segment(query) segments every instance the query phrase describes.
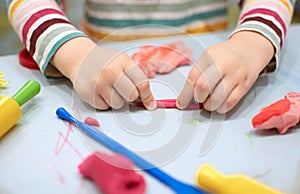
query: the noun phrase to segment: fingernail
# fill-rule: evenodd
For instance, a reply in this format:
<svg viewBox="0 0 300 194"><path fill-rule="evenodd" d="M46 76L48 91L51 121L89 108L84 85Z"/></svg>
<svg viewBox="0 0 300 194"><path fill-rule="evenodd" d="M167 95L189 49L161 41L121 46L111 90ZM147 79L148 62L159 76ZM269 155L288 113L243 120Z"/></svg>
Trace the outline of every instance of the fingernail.
<svg viewBox="0 0 300 194"><path fill-rule="evenodd" d="M182 106L179 100L177 100L176 103L176 105L178 109L182 109Z"/></svg>
<svg viewBox="0 0 300 194"><path fill-rule="evenodd" d="M147 107L148 107L148 110L152 110L156 109L157 105L156 101L152 101L154 102L150 102Z"/></svg>

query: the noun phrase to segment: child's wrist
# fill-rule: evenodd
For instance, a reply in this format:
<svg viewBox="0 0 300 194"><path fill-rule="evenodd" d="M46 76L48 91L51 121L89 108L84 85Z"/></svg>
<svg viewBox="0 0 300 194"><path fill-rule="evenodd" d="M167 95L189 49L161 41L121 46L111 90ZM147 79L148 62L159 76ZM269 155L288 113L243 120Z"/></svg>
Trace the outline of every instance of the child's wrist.
<svg viewBox="0 0 300 194"><path fill-rule="evenodd" d="M93 49L96 45L93 41L86 37L76 37L66 42L57 50L52 59L51 62L61 73L72 81L74 80L76 76L81 64L91 49Z"/></svg>
<svg viewBox="0 0 300 194"><path fill-rule="evenodd" d="M231 39L235 39L241 41L243 42L241 43L247 43L245 44L250 45L255 47L259 47L259 51L261 47L262 50L264 50L272 55L274 55L275 50L273 45L268 38L267 38L263 35L257 32L253 31L241 31L232 35Z"/></svg>
<svg viewBox="0 0 300 194"><path fill-rule="evenodd" d="M275 49L272 43L263 35L257 32L251 31L241 31L234 34L230 37L229 41L234 41L236 45L241 45L241 52L245 52L249 53L249 56L252 56L253 61L251 62L255 62L263 65L264 66L268 64L274 55L275 53Z"/></svg>

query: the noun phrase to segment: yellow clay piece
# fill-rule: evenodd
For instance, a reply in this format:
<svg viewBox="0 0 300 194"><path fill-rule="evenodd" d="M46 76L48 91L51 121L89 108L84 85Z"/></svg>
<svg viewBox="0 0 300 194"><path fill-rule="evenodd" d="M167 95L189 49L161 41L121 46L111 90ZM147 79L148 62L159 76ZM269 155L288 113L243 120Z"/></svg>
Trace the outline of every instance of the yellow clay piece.
<svg viewBox="0 0 300 194"><path fill-rule="evenodd" d="M0 87L5 87L8 83L8 81L6 80L0 79Z"/></svg>
<svg viewBox="0 0 300 194"><path fill-rule="evenodd" d="M1 78L5 76L5 73L4 72L0 72L0 83L0 87L5 87L8 83L8 81L3 79L1 79Z"/></svg>
<svg viewBox="0 0 300 194"><path fill-rule="evenodd" d="M216 170L210 165L204 165L199 168L196 174L196 183L198 187L212 193L217 194L282 194L282 193L265 185L243 175L237 175L227 176L223 175Z"/></svg>

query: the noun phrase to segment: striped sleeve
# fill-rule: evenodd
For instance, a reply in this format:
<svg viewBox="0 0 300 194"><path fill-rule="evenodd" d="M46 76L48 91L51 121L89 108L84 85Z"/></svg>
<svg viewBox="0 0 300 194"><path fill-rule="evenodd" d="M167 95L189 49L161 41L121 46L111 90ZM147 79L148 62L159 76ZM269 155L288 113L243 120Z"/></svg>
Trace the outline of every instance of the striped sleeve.
<svg viewBox="0 0 300 194"><path fill-rule="evenodd" d="M86 36L85 34L78 30L72 25L70 23L63 11L60 8L58 4L55 0L7 0L8 13L8 17L14 29L18 35L22 42L33 58L39 66L41 71L44 73L51 59L60 46L70 39L81 36Z"/></svg>
<svg viewBox="0 0 300 194"><path fill-rule="evenodd" d="M272 60L263 71L261 74L263 74L275 72L278 66L280 50L282 46L284 40L287 33L287 29L291 21L293 13L294 5L296 0L240 0L238 5L242 6L242 11L239 19L238 24L232 34L233 34L239 31L248 30L257 32L265 36L273 45L275 49L275 54Z"/></svg>

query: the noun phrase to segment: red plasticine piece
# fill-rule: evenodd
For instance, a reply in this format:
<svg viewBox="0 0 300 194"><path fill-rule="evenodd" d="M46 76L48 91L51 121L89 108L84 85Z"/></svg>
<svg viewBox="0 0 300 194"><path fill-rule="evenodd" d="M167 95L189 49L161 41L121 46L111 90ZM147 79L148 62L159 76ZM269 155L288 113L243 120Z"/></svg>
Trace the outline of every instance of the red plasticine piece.
<svg viewBox="0 0 300 194"><path fill-rule="evenodd" d="M252 120L252 124L254 127L259 125L265 122L271 118L271 117L276 116L277 116L281 115L286 112L290 109L290 102L286 99L282 99L262 109L259 114L256 115Z"/></svg>
<svg viewBox="0 0 300 194"><path fill-rule="evenodd" d="M157 108L177 108L176 105L176 99L164 99L162 100L156 100L157 104ZM194 110L203 108L203 105L200 103L192 102L184 109L187 110ZM139 107L144 107L143 103L141 102L137 102L135 105Z"/></svg>
<svg viewBox="0 0 300 194"><path fill-rule="evenodd" d="M101 191L106 194L144 194L146 189L145 181L142 175L138 174L133 170L134 166L132 162L129 159L122 155L117 154L113 155L109 155L105 153L97 152L87 157L78 167L81 174L86 178L93 180Z"/></svg>
<svg viewBox="0 0 300 194"><path fill-rule="evenodd" d="M86 117L84 121L84 123L89 124L87 125L93 126L100 127L100 123L98 122L99 121L91 117Z"/></svg>
<svg viewBox="0 0 300 194"><path fill-rule="evenodd" d="M290 127L294 126L299 122L300 116L300 93L293 92L289 92L291 93L286 94L284 98L262 109L257 115L253 117L252 122L253 127L259 130L269 129L273 128L277 128L278 132L281 134L285 133Z"/></svg>
<svg viewBox="0 0 300 194"><path fill-rule="evenodd" d="M20 51L19 56L19 63L23 66L27 68L35 70L39 70L39 68L37 64L32 57L28 51L24 48L24 49Z"/></svg>

